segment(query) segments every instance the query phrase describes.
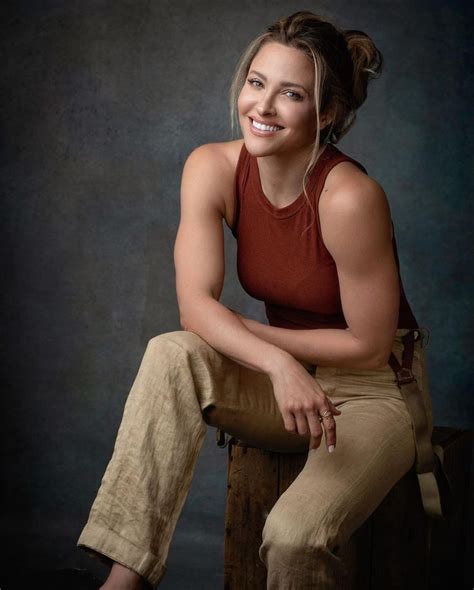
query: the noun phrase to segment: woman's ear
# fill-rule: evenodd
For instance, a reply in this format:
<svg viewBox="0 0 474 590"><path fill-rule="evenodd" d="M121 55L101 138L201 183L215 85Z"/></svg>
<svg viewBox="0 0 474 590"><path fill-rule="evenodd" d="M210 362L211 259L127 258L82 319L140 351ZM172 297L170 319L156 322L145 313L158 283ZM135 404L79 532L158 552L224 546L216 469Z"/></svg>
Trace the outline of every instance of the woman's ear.
<svg viewBox="0 0 474 590"><path fill-rule="evenodd" d="M320 121L321 131L333 122L334 118L337 110L335 105L332 105L326 109L325 113L321 116Z"/></svg>
<svg viewBox="0 0 474 590"><path fill-rule="evenodd" d="M320 129L323 130L330 124L331 119L330 115L324 115L320 120Z"/></svg>

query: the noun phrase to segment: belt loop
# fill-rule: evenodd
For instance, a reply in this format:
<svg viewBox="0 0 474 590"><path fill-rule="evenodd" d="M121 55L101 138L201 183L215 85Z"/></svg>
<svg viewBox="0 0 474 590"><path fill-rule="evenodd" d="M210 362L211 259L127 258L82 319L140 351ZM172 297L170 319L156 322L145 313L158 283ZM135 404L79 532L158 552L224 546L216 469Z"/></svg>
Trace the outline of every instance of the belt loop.
<svg viewBox="0 0 474 590"><path fill-rule="evenodd" d="M230 435L229 435L224 431L218 428L216 428L216 442L218 447L224 448L228 445L233 438L236 439Z"/></svg>
<svg viewBox="0 0 474 590"><path fill-rule="evenodd" d="M418 334L419 334L418 338L415 338L415 341L420 341L420 344L421 348L426 348L430 340L430 335L431 333L428 327L421 327L417 329Z"/></svg>

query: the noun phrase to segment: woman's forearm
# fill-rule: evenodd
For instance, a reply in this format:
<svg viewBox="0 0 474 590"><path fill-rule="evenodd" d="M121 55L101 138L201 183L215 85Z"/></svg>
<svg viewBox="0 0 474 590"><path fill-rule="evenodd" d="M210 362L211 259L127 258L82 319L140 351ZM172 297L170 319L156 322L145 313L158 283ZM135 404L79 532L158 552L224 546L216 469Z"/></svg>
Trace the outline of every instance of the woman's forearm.
<svg viewBox="0 0 474 590"><path fill-rule="evenodd" d="M188 308L183 316L187 319L182 322L182 328L187 331L194 332L206 341L209 345L229 358L253 370L271 375L276 366L292 360L291 354L276 345L265 340L252 333L243 323L239 317L218 301L210 297L204 297L197 301L193 302L192 307Z"/></svg>
<svg viewBox="0 0 474 590"><path fill-rule="evenodd" d="M246 327L255 335L269 343L276 345L304 363L325 366L335 366L343 368L375 369L384 365L388 359L383 359L369 350L346 329L312 329L304 330L288 329L271 326L246 318L237 314Z"/></svg>

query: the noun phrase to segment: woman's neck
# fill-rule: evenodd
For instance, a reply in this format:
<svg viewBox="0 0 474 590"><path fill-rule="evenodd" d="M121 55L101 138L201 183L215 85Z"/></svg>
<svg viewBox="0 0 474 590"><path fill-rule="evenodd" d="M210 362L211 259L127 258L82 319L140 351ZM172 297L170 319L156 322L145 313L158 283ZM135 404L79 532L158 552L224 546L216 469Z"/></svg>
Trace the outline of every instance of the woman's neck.
<svg viewBox="0 0 474 590"><path fill-rule="evenodd" d="M271 203L280 208L289 204L293 201L301 194L303 179L306 169L311 157L312 147L310 150L288 153L276 154L257 158L261 185L264 193Z"/></svg>

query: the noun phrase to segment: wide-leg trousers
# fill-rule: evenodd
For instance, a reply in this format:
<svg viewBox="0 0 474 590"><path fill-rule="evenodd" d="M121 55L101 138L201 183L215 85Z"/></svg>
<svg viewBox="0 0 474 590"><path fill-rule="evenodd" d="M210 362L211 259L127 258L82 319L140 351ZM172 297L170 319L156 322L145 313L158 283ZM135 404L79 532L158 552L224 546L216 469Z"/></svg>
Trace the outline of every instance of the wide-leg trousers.
<svg viewBox="0 0 474 590"><path fill-rule="evenodd" d="M277 452L300 452L308 450L309 436L286 431L268 375L245 367L221 354L195 333L179 330L158 335L149 341L136 377L126 402L113 453L77 545L109 565L115 560L135 571L155 587L164 576L171 540L190 487L196 462L209 424L249 444ZM310 450L303 470L277 501L265 520L259 555L267 570L267 590L335 590L345 574L344 565L338 555L338 549L378 506L394 485L414 464L416 453L413 423L389 364L381 368L371 370L318 367L314 377L342 413L336 417L337 440L335 453L328 453L323 434L319 448ZM416 342L412 371L420 385L431 433L433 426L431 399L429 394L423 347ZM392 351L400 359L403 346L400 337L409 330L398 329Z"/></svg>

